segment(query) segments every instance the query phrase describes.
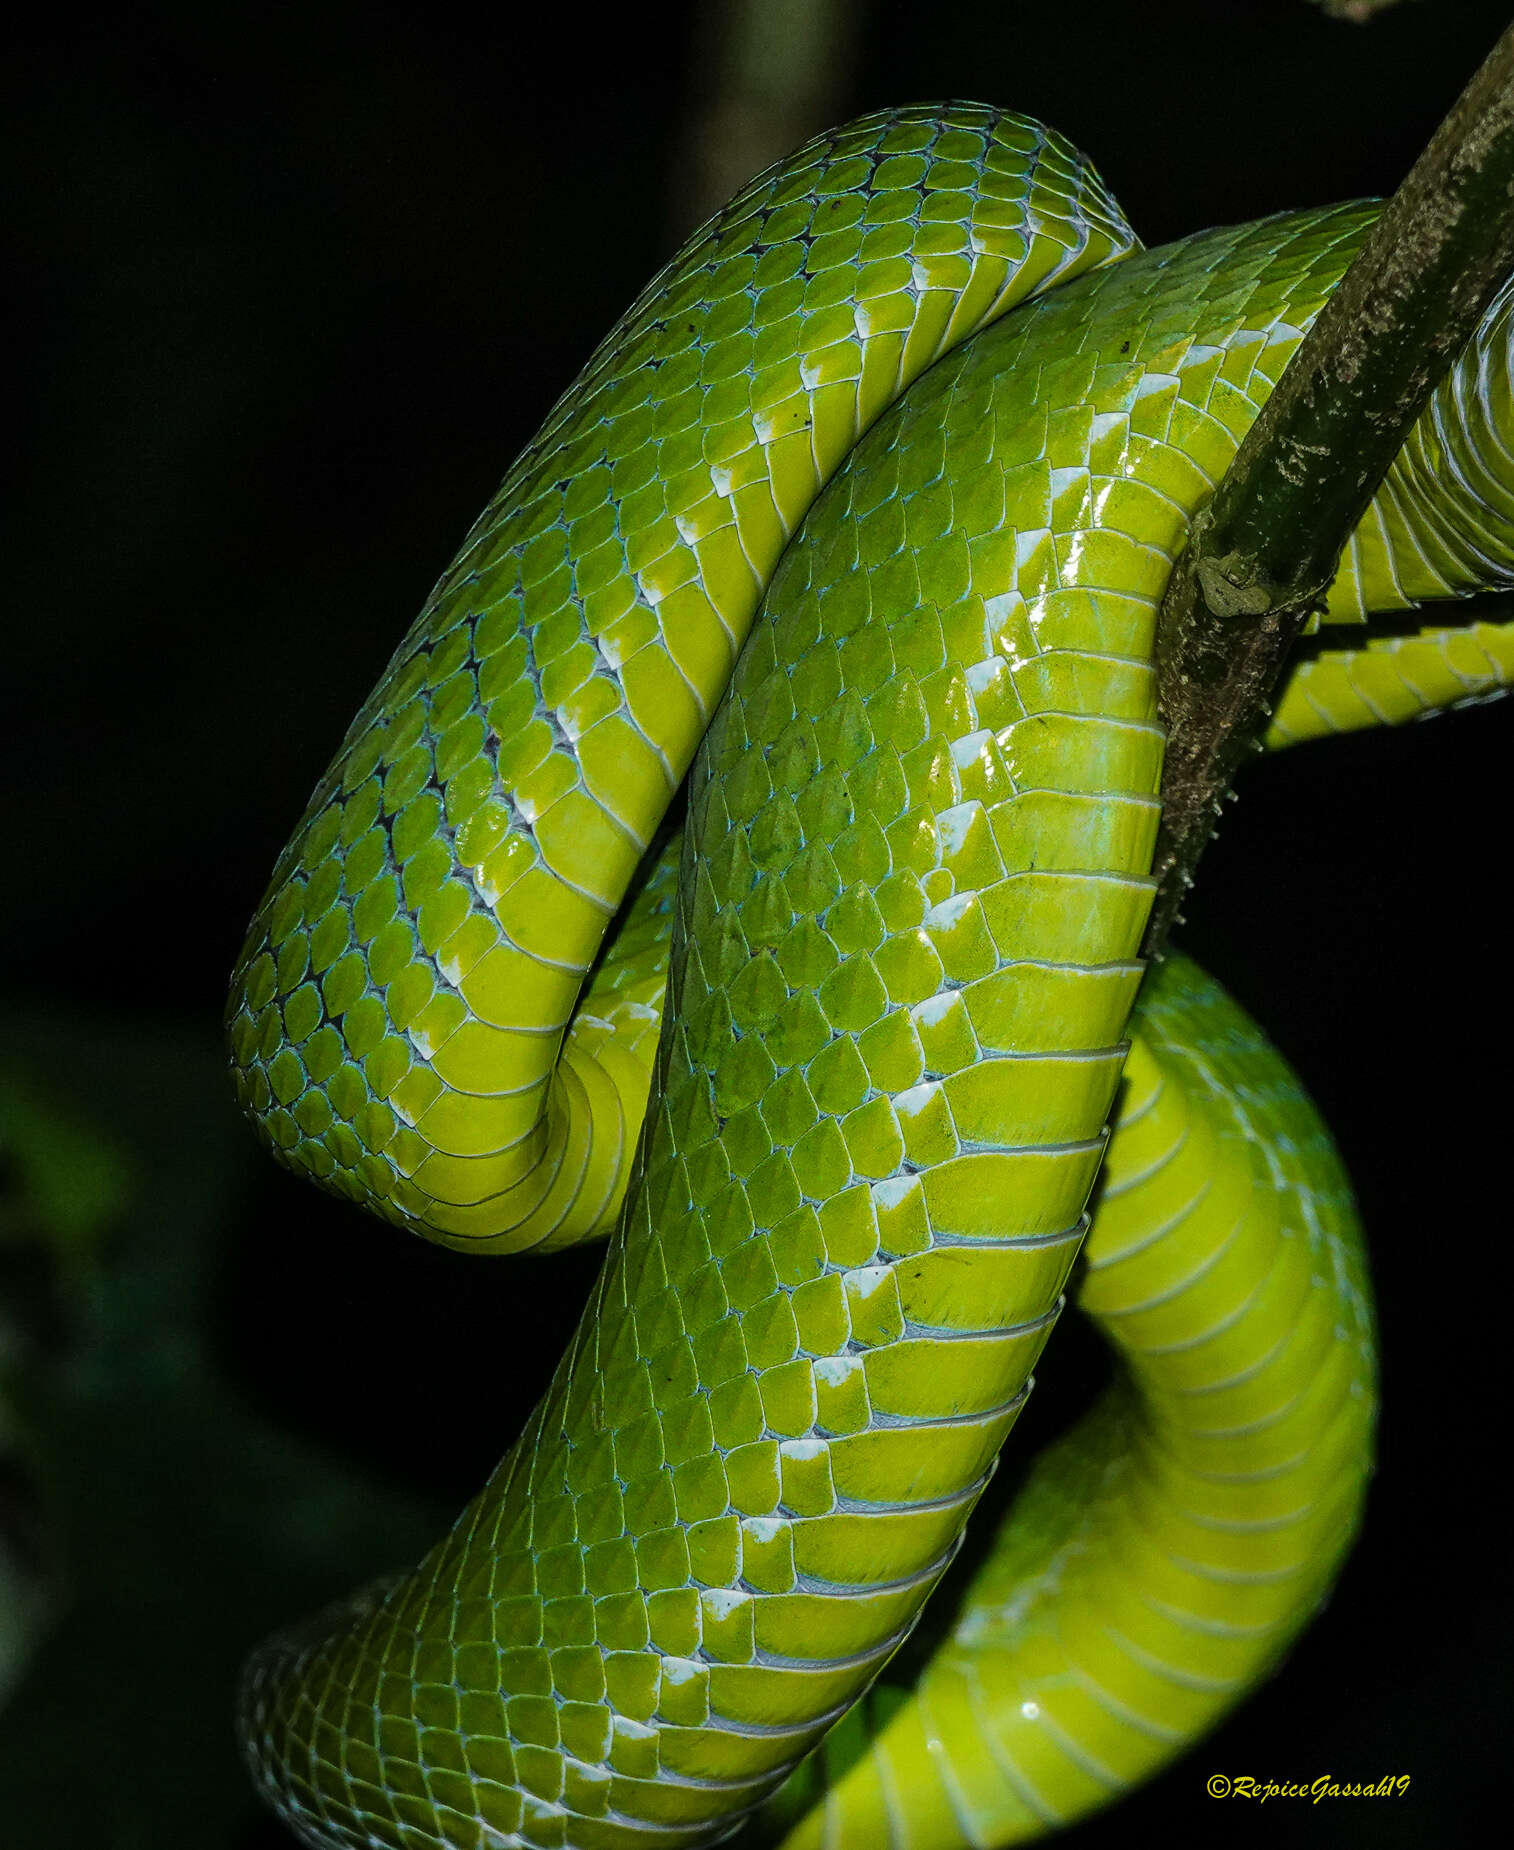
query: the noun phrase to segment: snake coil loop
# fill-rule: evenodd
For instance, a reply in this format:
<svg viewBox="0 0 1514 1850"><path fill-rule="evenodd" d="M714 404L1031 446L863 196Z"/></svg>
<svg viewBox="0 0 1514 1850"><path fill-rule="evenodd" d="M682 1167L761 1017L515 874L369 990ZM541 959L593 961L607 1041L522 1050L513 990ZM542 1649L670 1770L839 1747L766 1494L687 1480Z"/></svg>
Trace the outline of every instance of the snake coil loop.
<svg viewBox="0 0 1514 1850"><path fill-rule="evenodd" d="M766 1804L756 1829L798 1850L1010 1844L1103 1804L1204 1731L1284 1649L1327 1589L1354 1532L1370 1458L1375 1382L1369 1294L1348 1183L1299 1083L1249 1020L1180 956L1141 978L1163 747L1150 667L1155 606L1188 526L1373 217L1369 206L1300 213L1143 252L1088 164L1039 124L969 103L872 115L815 141L750 185L643 293L516 463L358 717L277 869L236 972L229 1022L239 1094L278 1159L394 1222L464 1249L546 1248L614 1229L602 1276L553 1384L487 1485L420 1566L264 1648L247 1670L242 1721L256 1778L304 1843L327 1850L706 1845ZM1514 572L1514 432L1507 291L1424 416L1348 548L1321 632L1280 701L1270 743L1437 709L1505 686L1514 640L1488 623L1368 637L1360 619L1508 582ZM928 1668L894 1686L886 1666L952 1558L1070 1284L1115 1348L1118 1379L1092 1414L1043 1457ZM656 849L663 811L686 781L689 820L671 850Z"/></svg>

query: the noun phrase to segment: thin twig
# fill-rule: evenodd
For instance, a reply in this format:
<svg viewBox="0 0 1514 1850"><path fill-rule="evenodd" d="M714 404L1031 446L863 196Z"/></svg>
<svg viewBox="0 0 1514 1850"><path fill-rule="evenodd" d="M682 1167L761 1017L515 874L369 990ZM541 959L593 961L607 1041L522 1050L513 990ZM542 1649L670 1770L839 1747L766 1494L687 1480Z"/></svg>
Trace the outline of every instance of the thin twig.
<svg viewBox="0 0 1514 1850"><path fill-rule="evenodd" d="M1145 949L1159 955L1230 782L1255 739L1289 650L1309 615L1322 608L1340 553L1417 416L1514 263L1514 31L1505 32L1378 220L1366 244L1292 359L1210 503L1198 516L1168 586L1158 621L1159 704L1170 737L1163 781L1164 814L1154 870L1160 884Z"/></svg>

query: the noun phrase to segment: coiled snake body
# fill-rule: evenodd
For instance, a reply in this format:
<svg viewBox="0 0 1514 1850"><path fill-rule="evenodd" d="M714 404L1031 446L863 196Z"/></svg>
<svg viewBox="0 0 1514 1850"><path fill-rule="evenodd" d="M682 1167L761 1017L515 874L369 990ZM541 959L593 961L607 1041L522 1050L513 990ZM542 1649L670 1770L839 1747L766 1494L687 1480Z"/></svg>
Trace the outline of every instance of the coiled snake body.
<svg viewBox="0 0 1514 1850"><path fill-rule="evenodd" d="M263 1648L247 1672L243 1721L257 1779L310 1846L697 1846L742 1820L831 1732L755 1828L798 1846L1004 1845L1090 1810L1183 1749L1279 1655L1327 1588L1354 1530L1369 1462L1374 1374L1368 1289L1347 1184L1308 1099L1251 1023L1180 956L1140 978L1162 755L1151 664L1154 607L1189 523L1372 219L1370 206L1297 214L1143 253L1093 173L1058 136L1013 115L959 104L872 116L817 141L754 183L647 289L514 467L356 721L278 868L237 970L230 1017L238 1090L279 1159L389 1219L461 1248L546 1248L614 1228L605 1270L553 1385L490 1482L418 1568ZM1268 743L1422 713L1503 687L1514 643L1496 624L1349 631L1367 615L1508 583L1514 571L1510 308L1506 290L1426 412L1347 549L1320 634L1282 692ZM876 1681L953 1555L1071 1279L1118 1352L1117 1381L1093 1413L1040 1461L936 1657L912 1683ZM688 823L667 849L658 823L688 774Z"/></svg>

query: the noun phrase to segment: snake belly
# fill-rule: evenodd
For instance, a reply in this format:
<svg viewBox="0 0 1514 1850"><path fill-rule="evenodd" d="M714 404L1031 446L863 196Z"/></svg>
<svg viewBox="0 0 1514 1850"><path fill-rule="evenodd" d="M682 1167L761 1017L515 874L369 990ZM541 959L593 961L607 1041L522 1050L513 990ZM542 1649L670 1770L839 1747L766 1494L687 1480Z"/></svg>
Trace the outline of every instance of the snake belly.
<svg viewBox="0 0 1514 1850"><path fill-rule="evenodd" d="M1372 218L1355 206L1213 232L1144 254L1080 157L1040 126L970 104L866 117L756 181L643 295L515 467L361 713L278 868L237 970L230 1017L238 1089L276 1155L336 1192L451 1245L506 1251L615 1231L581 1329L520 1439L448 1535L416 1569L263 1648L245 1677L242 1726L258 1783L308 1845L641 1847L712 1842L762 1802L875 1681L948 1564L1020 1406L1080 1250L1140 979L1162 754L1150 656L1155 605L1185 530ZM1005 1843L1097 1805L1177 1751L1272 1661L1310 1612L1351 1537L1369 1460L1371 1325L1347 1191L1292 1076L1198 974L1174 959L1147 1000L1082 1293L1126 1357L1125 1385L1048 1459L930 1674L845 1728L758 1827L813 1845ZM1335 620L1506 583L1511 569L1507 294L1418 428L1342 565ZM674 853L648 852L687 771L688 821ZM1317 686L1283 737L1327 728L1336 709ZM1451 465L1416 493L1417 460L1445 438ZM1467 674L1450 669L1419 710L1468 696Z"/></svg>

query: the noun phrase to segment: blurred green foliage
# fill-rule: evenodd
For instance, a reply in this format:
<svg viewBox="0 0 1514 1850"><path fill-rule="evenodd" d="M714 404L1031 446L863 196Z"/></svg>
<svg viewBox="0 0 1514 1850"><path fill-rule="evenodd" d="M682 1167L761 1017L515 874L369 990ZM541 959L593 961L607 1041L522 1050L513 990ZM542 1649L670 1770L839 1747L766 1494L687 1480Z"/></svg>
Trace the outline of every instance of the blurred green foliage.
<svg viewBox="0 0 1514 1850"><path fill-rule="evenodd" d="M6 1287L0 1441L9 1453L13 1514L27 1545L1 1557L0 1669L18 1674L0 1730L0 1840L7 1850L54 1850L63 1841L126 1850L231 1850L255 1827L258 1813L232 1738L234 1687L240 1658L265 1631L323 1600L355 1574L389 1568L422 1550L442 1514L279 1430L254 1409L217 1360L217 1335L227 1232L256 1154L233 1117L218 1049L210 1039L136 1023L112 1029L53 1013L12 1024L0 1086L0 1146L6 1165L0 1208L0 1278Z"/></svg>

